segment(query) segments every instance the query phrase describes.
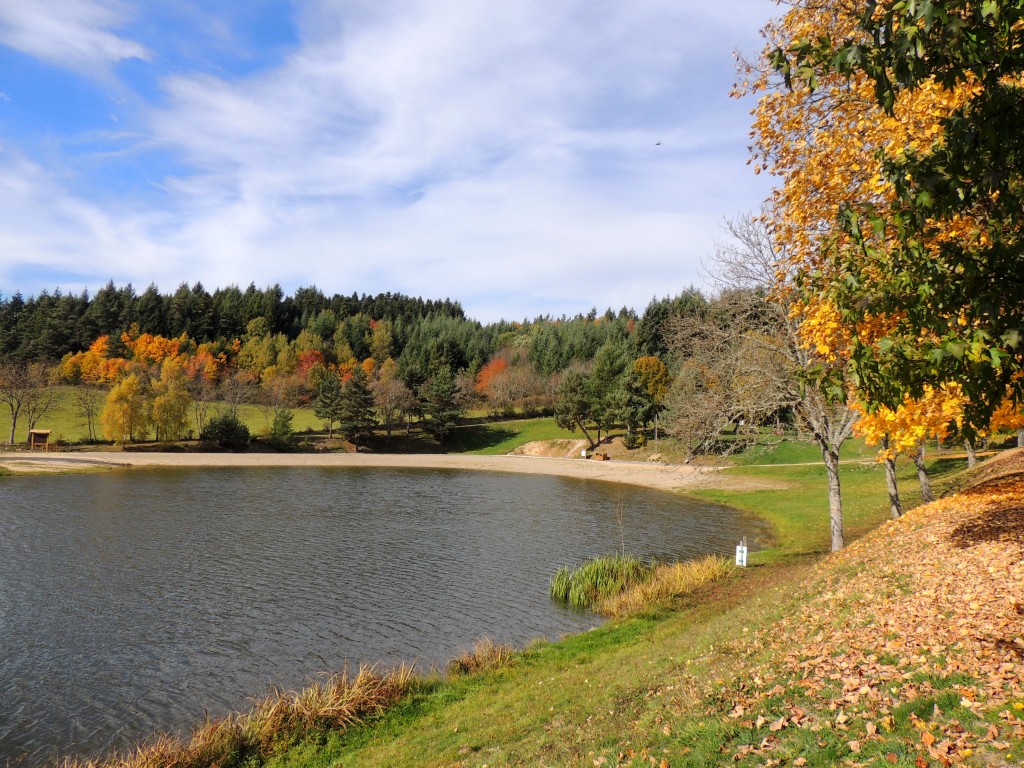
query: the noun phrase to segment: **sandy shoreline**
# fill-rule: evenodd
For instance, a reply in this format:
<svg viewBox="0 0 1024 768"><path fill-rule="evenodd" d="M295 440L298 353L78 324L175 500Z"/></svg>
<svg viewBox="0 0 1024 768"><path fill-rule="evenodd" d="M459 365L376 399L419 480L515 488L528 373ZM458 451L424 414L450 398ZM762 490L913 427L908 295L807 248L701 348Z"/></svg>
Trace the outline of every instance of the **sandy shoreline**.
<svg viewBox="0 0 1024 768"><path fill-rule="evenodd" d="M715 469L648 463L573 459L510 455L492 456L429 454L300 454L158 453L104 452L0 455L0 465L16 472L71 472L103 468L146 467L346 467L440 469L505 472L523 474L550 475L620 483L668 491L722 486L723 476Z"/></svg>

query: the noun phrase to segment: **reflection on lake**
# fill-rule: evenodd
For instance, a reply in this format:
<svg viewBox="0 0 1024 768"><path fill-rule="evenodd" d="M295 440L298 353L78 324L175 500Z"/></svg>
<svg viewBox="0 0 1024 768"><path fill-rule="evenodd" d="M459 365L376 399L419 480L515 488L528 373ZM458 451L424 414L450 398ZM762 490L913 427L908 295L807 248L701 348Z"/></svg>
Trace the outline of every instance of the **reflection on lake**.
<svg viewBox="0 0 1024 768"><path fill-rule="evenodd" d="M727 508L664 493L582 480L472 472L365 469L229 469L124 471L90 475L0 478L0 757L38 763L69 754L89 755L127 745L157 730L183 730L207 711L214 715L243 707L246 698L266 691L271 684L297 688L310 676L360 662L418 660L420 666L439 665L482 635L519 645L539 636L553 637L594 626L594 618L558 607L547 600L548 581L556 568L620 548L645 556L684 558L711 552L727 554L743 534L756 541L762 525ZM624 510L621 529L615 509Z"/></svg>

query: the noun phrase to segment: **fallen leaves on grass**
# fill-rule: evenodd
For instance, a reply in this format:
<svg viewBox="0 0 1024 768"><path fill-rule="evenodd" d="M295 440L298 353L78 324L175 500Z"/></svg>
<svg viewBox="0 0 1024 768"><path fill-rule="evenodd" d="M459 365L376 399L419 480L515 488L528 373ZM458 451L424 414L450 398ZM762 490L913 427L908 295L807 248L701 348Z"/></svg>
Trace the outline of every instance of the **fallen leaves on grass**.
<svg viewBox="0 0 1024 768"><path fill-rule="evenodd" d="M1019 478L991 483L914 510L824 562L801 611L756 634L752 642L735 641L733 650L752 659L769 658L748 670L747 682L737 683L723 709L727 720L749 717L757 735L746 743L734 743L732 759L739 762L768 753L796 758L794 729L841 735L838 741L821 741L846 750L845 760L853 765L910 754L918 765L957 765L980 750L1005 754L1024 734L1020 716L1024 692L1024 615L1020 609L1024 586L1024 481ZM802 706L800 718L780 709L780 702Z"/></svg>

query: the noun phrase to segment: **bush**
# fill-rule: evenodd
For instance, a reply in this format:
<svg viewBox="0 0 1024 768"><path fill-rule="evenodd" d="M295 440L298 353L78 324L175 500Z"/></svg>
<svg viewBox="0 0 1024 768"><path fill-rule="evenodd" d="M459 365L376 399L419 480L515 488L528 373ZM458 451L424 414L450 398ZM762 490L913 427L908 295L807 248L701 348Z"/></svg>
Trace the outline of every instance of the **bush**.
<svg viewBox="0 0 1024 768"><path fill-rule="evenodd" d="M472 650L466 650L449 662L448 667L449 674L453 676L468 675L475 674L487 670L499 669L510 664L514 657L514 650L508 646L496 644L491 638L485 636L478 640Z"/></svg>
<svg viewBox="0 0 1024 768"><path fill-rule="evenodd" d="M237 414L227 413L213 417L205 426L200 436L203 441L213 443L222 448L231 449L243 449L249 444L250 434L248 427L238 419Z"/></svg>
<svg viewBox="0 0 1024 768"><path fill-rule="evenodd" d="M632 450L642 447L647 444L646 436L641 432L634 430L626 434L623 439L623 443L625 448Z"/></svg>
<svg viewBox="0 0 1024 768"><path fill-rule="evenodd" d="M685 596L704 586L726 578L735 572L735 567L730 559L712 555L690 561L667 564L648 565L635 557L616 554L590 560L574 571L564 567L558 570L550 586L551 599L582 609L590 609L605 617L620 618L655 608L672 608Z"/></svg>

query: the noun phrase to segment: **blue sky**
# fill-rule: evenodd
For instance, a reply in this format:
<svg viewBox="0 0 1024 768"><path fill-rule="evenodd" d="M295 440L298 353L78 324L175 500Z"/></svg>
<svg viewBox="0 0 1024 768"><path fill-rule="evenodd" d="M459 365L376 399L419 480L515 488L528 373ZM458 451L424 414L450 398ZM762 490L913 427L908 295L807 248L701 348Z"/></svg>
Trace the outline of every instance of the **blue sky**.
<svg viewBox="0 0 1024 768"><path fill-rule="evenodd" d="M328 293L401 293L460 300L470 315L484 321L632 306L702 283L700 264L712 253L724 219L758 208L769 187L746 166L751 104L729 99L735 52L757 53L760 27L779 10L769 0L739 0L718 4L668 0L517 0L513 4L464 0L221 0L21 0L0 4L0 294L93 290L110 280L172 292L183 280L217 286L279 283L287 291L313 283Z"/></svg>

